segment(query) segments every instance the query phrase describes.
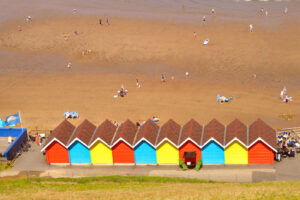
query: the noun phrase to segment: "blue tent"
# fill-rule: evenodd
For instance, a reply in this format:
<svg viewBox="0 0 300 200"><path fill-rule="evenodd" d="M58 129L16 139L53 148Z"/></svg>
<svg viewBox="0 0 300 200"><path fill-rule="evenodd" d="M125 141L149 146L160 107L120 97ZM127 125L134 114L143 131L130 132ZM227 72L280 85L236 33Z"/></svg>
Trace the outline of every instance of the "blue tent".
<svg viewBox="0 0 300 200"><path fill-rule="evenodd" d="M76 141L68 148L70 161L71 165L73 163L91 163L91 158L89 149L84 145L81 142L77 141Z"/></svg>
<svg viewBox="0 0 300 200"><path fill-rule="evenodd" d="M225 164L225 162L224 149L218 144L214 141L213 140L208 143L202 148L202 160L203 164Z"/></svg>
<svg viewBox="0 0 300 200"><path fill-rule="evenodd" d="M140 142L134 149L135 163L138 164L157 164L157 161L156 152L155 148L151 146L148 142L144 141Z"/></svg>

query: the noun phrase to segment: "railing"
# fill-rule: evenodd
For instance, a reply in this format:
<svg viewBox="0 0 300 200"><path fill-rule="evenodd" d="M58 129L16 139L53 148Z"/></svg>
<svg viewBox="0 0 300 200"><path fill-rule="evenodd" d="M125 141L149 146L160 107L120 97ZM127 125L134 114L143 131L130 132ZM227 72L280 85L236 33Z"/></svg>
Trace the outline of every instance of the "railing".
<svg viewBox="0 0 300 200"><path fill-rule="evenodd" d="M39 134L40 134L44 133L46 136L47 137L51 134L52 130L45 130L39 129L35 129L33 130L29 130L28 134L36 136L34 135Z"/></svg>

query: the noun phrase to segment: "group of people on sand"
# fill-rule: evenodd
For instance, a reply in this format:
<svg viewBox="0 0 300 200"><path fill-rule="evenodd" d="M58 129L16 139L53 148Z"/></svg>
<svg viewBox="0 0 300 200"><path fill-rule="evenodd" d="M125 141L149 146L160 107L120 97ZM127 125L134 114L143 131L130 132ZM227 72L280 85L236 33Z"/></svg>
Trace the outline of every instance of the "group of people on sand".
<svg viewBox="0 0 300 200"><path fill-rule="evenodd" d="M155 123L159 122L160 119L156 116L153 116L151 119L152 122ZM136 124L137 127L139 127L145 124L146 122L147 121L143 121L141 122L137 121ZM116 121L113 122L114 126L118 127L120 126L125 122L121 122L120 124Z"/></svg>
<svg viewBox="0 0 300 200"><path fill-rule="evenodd" d="M259 12L260 15L262 16L266 16L267 18L268 14L268 11L263 8L261 8ZM287 15L288 13L288 9L286 6L284 9L284 15ZM250 24L249 27L250 32L253 32L253 24Z"/></svg>
<svg viewBox="0 0 300 200"><path fill-rule="evenodd" d="M287 90L285 86L282 91L280 93L280 99L285 103L289 103L287 102L292 101L292 97L289 97L287 94Z"/></svg>
<svg viewBox="0 0 300 200"><path fill-rule="evenodd" d="M152 122L155 123L159 122L160 119L156 116L153 116L151 119ZM140 122L137 121L136 124L136 126L139 126L137 127L141 126L146 123L146 121Z"/></svg>
<svg viewBox="0 0 300 200"><path fill-rule="evenodd" d="M105 19L106 25L110 25L108 17L106 17L106 21ZM99 21L99 25L104 25L102 22L102 18L100 18Z"/></svg>

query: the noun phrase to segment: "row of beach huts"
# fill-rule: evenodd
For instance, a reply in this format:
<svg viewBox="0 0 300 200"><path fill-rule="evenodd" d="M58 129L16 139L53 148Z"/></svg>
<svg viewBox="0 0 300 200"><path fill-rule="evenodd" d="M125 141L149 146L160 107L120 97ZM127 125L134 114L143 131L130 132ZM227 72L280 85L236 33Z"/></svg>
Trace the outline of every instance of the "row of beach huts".
<svg viewBox="0 0 300 200"><path fill-rule="evenodd" d="M182 127L171 119L160 127L150 120L139 127L129 120L117 127L108 120L104 121L101 125L97 127L86 119L80 125L76 127L66 120L53 130L43 147L42 150L46 155L47 163L52 164L64 163L73 164L178 164L181 157L184 160L183 156L185 152L195 152L197 159L202 158L202 164L273 164L276 151L276 131L259 119L247 126L237 119L226 126L214 119L204 126L192 119Z"/></svg>

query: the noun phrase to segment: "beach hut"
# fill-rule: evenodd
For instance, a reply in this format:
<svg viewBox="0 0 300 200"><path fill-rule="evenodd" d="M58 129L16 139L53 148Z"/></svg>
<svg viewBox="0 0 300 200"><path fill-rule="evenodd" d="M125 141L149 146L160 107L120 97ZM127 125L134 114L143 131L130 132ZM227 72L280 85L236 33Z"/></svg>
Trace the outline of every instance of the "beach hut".
<svg viewBox="0 0 300 200"><path fill-rule="evenodd" d="M112 145L113 163L116 164L130 164L130 163L134 164L134 155L133 144L134 140L137 130L137 126L129 120L127 120L121 125L119 127L115 135L111 147Z"/></svg>
<svg viewBox="0 0 300 200"><path fill-rule="evenodd" d="M61 163L70 163L68 151L67 146L67 144L75 128L71 123L66 120L65 120L57 126L52 132L45 143L41 151L45 151L46 153L46 159L48 164Z"/></svg>
<svg viewBox="0 0 300 200"><path fill-rule="evenodd" d="M247 139L247 127L242 122L237 119L234 120L234 121L229 124L226 128L225 137L225 164L248 164L248 160Z"/></svg>
<svg viewBox="0 0 300 200"><path fill-rule="evenodd" d="M89 148L89 142L96 128L97 127L87 120L84 120L73 132L73 133L69 141L68 148L69 152L70 162L72 164L87 164L91 163L91 158Z"/></svg>
<svg viewBox="0 0 300 200"><path fill-rule="evenodd" d="M99 126L98 126L91 140L89 145L90 149L91 159L92 164L113 164L113 160L112 151L110 147L113 137L117 128L117 127L108 120L106 120Z"/></svg>
<svg viewBox="0 0 300 200"><path fill-rule="evenodd" d="M160 164L178 164L179 162L179 152L177 146L181 129L180 125L179 125L171 119L169 121L164 124L161 128L159 132L158 138L156 142L157 163Z"/></svg>
<svg viewBox="0 0 300 200"><path fill-rule="evenodd" d="M201 147L200 149L201 144L201 140L203 129L203 128L199 123L192 119L193 120L191 120L183 126L181 135L179 141L179 158L183 159L183 162L187 163L185 162L189 161L184 158L184 153L189 152L195 152L196 156L195 157L194 162L197 163L198 159L201 158Z"/></svg>
<svg viewBox="0 0 300 200"><path fill-rule="evenodd" d="M134 153L135 163L138 164L157 164L157 160L155 147L155 143L157 136L159 128L153 121L149 120L147 122L140 127L137 133L136 138L134 144Z"/></svg>
<svg viewBox="0 0 300 200"><path fill-rule="evenodd" d="M274 154L277 152L276 147L276 133L274 129L273 129L260 119L259 119L250 125L249 130L249 135L248 156L248 163L251 164L273 164L274 162Z"/></svg>
<svg viewBox="0 0 300 200"><path fill-rule="evenodd" d="M224 125L223 125L215 119L213 119L210 123L205 126L201 144L202 148L202 163L205 164L225 164L224 151L223 145L224 143L224 133L225 129Z"/></svg>

